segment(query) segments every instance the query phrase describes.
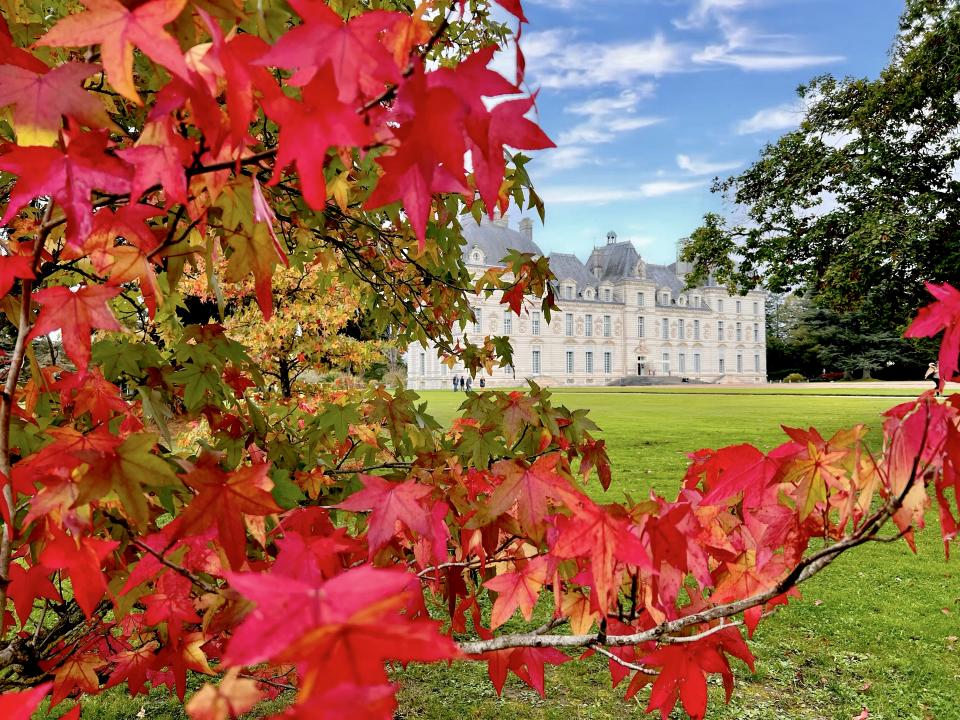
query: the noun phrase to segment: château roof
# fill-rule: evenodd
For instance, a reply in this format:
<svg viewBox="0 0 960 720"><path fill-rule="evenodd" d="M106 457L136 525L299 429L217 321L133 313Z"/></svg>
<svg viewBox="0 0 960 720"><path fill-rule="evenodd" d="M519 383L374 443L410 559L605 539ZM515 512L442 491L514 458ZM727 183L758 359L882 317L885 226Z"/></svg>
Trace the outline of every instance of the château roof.
<svg viewBox="0 0 960 720"><path fill-rule="evenodd" d="M492 221L484 215L479 225L469 216L461 217L461 222L463 230L462 234L466 242L464 246L464 259L467 260L473 248L478 248L483 252L486 265L498 265L511 249L539 256L543 256L542 250L528 237L521 233L506 226L506 219Z"/></svg>
<svg viewBox="0 0 960 720"><path fill-rule="evenodd" d="M552 253L549 257L550 266L559 281L572 280L576 283L578 295L588 287L596 288L602 283L613 283L626 278L637 278L637 264L642 259L634 244L628 241L618 242L613 238L605 244L594 248L586 263L570 253ZM479 225L471 216L463 216L461 220L465 242L463 249L464 259L469 262L469 255L476 247L483 253L485 265L498 265L511 249L542 256L542 251L534 241L528 225L525 233L508 228L507 217L491 220L484 215ZM658 288L668 288L675 297L684 291L684 281L677 276L676 263L661 265L647 263L645 267L646 279ZM599 280L593 271L596 266L600 268Z"/></svg>

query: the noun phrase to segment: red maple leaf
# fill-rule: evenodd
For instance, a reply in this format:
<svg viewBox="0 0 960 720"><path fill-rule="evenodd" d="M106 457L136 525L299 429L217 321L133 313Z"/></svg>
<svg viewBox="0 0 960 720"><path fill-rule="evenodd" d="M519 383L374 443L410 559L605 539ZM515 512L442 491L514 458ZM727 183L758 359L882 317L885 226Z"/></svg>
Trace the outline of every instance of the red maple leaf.
<svg viewBox="0 0 960 720"><path fill-rule="evenodd" d="M33 279L35 276L32 268L33 262L31 257L18 255L4 255L0 257L0 297L6 296L11 290L16 279Z"/></svg>
<svg viewBox="0 0 960 720"><path fill-rule="evenodd" d="M689 487L695 478L701 477L705 492L702 502L706 504L725 504L732 498L742 495L745 507L756 507L762 500L765 491L775 475L777 468L776 463L771 461L759 450L747 443L723 448L714 452L699 455L691 466L687 474L687 486Z"/></svg>
<svg viewBox="0 0 960 720"><path fill-rule="evenodd" d="M33 714L50 690L53 682L45 682L33 688L22 691L13 691L0 694L0 716L8 720L30 720Z"/></svg>
<svg viewBox="0 0 960 720"><path fill-rule="evenodd" d="M529 97L500 103L479 122L472 118L467 127L471 142L471 154L477 187L489 211L501 204L499 194L505 171L504 145L519 149L534 150L550 148L556 146L535 123L523 116L534 106L535 98Z"/></svg>
<svg viewBox="0 0 960 720"><path fill-rule="evenodd" d="M52 388L60 392L61 407L65 409L71 406L73 417L78 418L85 413L89 413L92 423L99 424L108 421L114 413L127 414L131 408L120 396L119 388L105 379L99 369L95 367L91 370L76 373L64 372Z"/></svg>
<svg viewBox="0 0 960 720"><path fill-rule="evenodd" d="M55 529L52 539L48 541L40 557L41 562L52 569L65 569L69 575L72 583L75 600L88 619L91 617L97 605L107 589L107 583L101 568L106 557L120 544L116 541L108 540L85 536L77 539L68 536L63 530Z"/></svg>
<svg viewBox="0 0 960 720"><path fill-rule="evenodd" d="M143 691L148 671L154 669L157 657L156 652L160 644L155 641L150 641L137 648L131 648L118 652L107 659L115 664L106 687L111 687L126 681L128 690L131 695L136 695Z"/></svg>
<svg viewBox="0 0 960 720"><path fill-rule="evenodd" d="M455 93L447 87L431 88L422 67L418 67L398 93L396 121L401 122L394 132L399 146L394 152L376 159L384 173L364 207L374 209L401 199L406 213L422 249L425 242L426 227L433 193L455 192L469 194L464 171L464 155L467 149L462 129L466 109Z"/></svg>
<svg viewBox="0 0 960 720"><path fill-rule="evenodd" d="M130 9L116 0L82 0L88 11L64 17L53 28L37 41L38 46L71 47L99 45L102 62L112 85L121 95L138 104L142 104L136 90L133 74L133 47L137 46L142 52L176 76L189 81L189 72L179 45L175 39L164 30L163 26L175 20L186 4L186 0L151 0Z"/></svg>
<svg viewBox="0 0 960 720"><path fill-rule="evenodd" d="M378 685L387 681L384 664L388 660L426 662L458 657L458 651L451 639L438 633L438 624L430 620L413 619L408 611L414 600L423 605L416 577L400 570L377 569L364 564L325 581L320 576L293 578L276 574L234 573L226 575L233 588L256 603L256 607L235 630L223 662L229 665L252 665L268 659L299 664L303 685L334 688L341 684Z"/></svg>
<svg viewBox="0 0 960 720"><path fill-rule="evenodd" d="M8 595L12 600L22 626L27 621L36 599L44 598L55 601L60 601L60 596L49 577L51 570L41 565L34 565L26 569L16 561L10 565Z"/></svg>
<svg viewBox="0 0 960 720"><path fill-rule="evenodd" d="M268 478L269 463L241 467L230 474L219 467L216 456L208 454L203 456L191 470L180 477L189 486L197 491L197 495L176 519L171 539L198 534L216 524L219 541L233 567L239 567L246 557L247 536L242 515L264 516L282 512L270 492L274 483Z"/></svg>
<svg viewBox="0 0 960 720"><path fill-rule="evenodd" d="M552 500L560 504L572 505L579 501L578 493L556 469L561 457L560 453L552 453L537 459L530 467L519 460L505 460L495 463L492 468L493 473L501 480L487 501L471 520L470 526L486 525L505 513L516 503L518 520L525 531L534 535L541 535L548 512L548 501Z"/></svg>
<svg viewBox="0 0 960 720"><path fill-rule="evenodd" d="M130 193L133 200L137 200L149 189L157 186L162 188L167 203L187 204L187 180L185 168L192 163L195 143L174 130L174 118L169 116L146 123L134 146L118 150L116 154L133 168L133 174Z"/></svg>
<svg viewBox="0 0 960 720"><path fill-rule="evenodd" d="M648 570L652 569L647 552L634 532L628 519L617 506L599 506L584 497L572 516L558 518L557 523L558 534L551 551L557 558L589 558L589 569L593 577L599 610L604 611L611 607L616 598L617 592L616 576L618 563L625 563Z"/></svg>
<svg viewBox="0 0 960 720"><path fill-rule="evenodd" d="M360 94L373 97L382 93L388 84L398 85L401 79L400 71L378 37L393 15L406 16L399 13L363 13L347 24L326 3L308 0L291 0L290 4L305 22L284 34L262 60L263 64L299 69L290 80L295 85L304 85L311 81L319 69L327 64L331 63L340 102L353 103Z"/></svg>
<svg viewBox="0 0 960 720"><path fill-rule="evenodd" d="M51 707L56 705L76 689L83 693L91 693L95 694L99 691L100 683L96 670L106 663L98 654L91 652L84 652L72 655L56 668L54 675L54 688L51 700Z"/></svg>
<svg viewBox="0 0 960 720"><path fill-rule="evenodd" d="M12 117L18 144L22 146L37 145L52 146L57 139L62 123L62 116L66 115L91 128L109 128L113 125L102 103L92 94L83 89L81 82L101 69L97 64L67 63L39 73L13 65L0 65L0 107L13 105Z"/></svg>
<svg viewBox="0 0 960 720"><path fill-rule="evenodd" d="M654 680L647 711L659 710L662 718L666 720L679 699L685 711L694 720L700 720L705 716L707 704L707 673L718 673L722 675L728 701L732 690L733 677L725 654L730 654L744 661L753 671L753 657L738 630L732 627L712 634L698 641L663 645L642 658L640 662L648 667L660 668L660 673ZM652 677L648 675L638 683L636 678L631 684L627 694L628 699Z"/></svg>
<svg viewBox="0 0 960 720"><path fill-rule="evenodd" d="M130 191L131 167L105 152L108 140L106 132L71 133L68 139L66 152L50 147L16 147L0 157L0 169L13 174L17 177L5 214L0 220L0 225L7 225L19 210L38 197L51 196L62 207L68 221L67 236L69 243L80 246L92 228L91 193L94 189L122 194Z"/></svg>
<svg viewBox="0 0 960 720"><path fill-rule="evenodd" d="M91 331L96 328L117 331L122 330L106 303L121 292L119 288L102 286L82 286L75 291L63 286L56 286L37 291L34 296L41 309L35 324L29 335L28 340L60 330L65 351L82 374L87 370L90 358Z"/></svg>
<svg viewBox="0 0 960 720"><path fill-rule="evenodd" d="M931 337L942 329L946 331L941 343L938 357L939 367L940 388L942 389L945 381L952 380L958 369L958 354L960 354L960 292L948 283L937 285L933 283L926 283L927 290L936 298L935 302L920 309L916 317L904 333L904 337Z"/></svg>
<svg viewBox="0 0 960 720"><path fill-rule="evenodd" d="M325 164L323 159L329 149L341 146L350 147L362 147L373 142L373 133L352 106L338 100L332 68L328 63L322 67L311 82L303 88L301 103L281 95L266 105L267 114L280 126L279 148L270 185L279 182L282 169L292 163L296 165L304 197L312 208L320 211L326 204L327 196L324 175ZM308 158L302 151L305 145L311 148L311 154Z"/></svg>
<svg viewBox="0 0 960 720"><path fill-rule="evenodd" d="M509 620L518 607L524 618L529 621L540 592L548 577L548 560L544 555L527 562L517 560L517 571L501 574L484 583L484 587L499 593L493 607L490 630L495 629Z"/></svg>
<svg viewBox="0 0 960 720"><path fill-rule="evenodd" d="M544 676L544 667L547 663L557 665L569 662L572 658L555 648L533 648L521 647L504 650L492 651L471 657L477 660L485 660L488 664L488 674L497 694L501 694L508 672L511 671L525 683L537 691L545 699Z"/></svg>
<svg viewBox="0 0 960 720"><path fill-rule="evenodd" d="M411 481L400 483L391 482L377 476L369 475L360 475L360 480L364 485L364 489L354 494L335 507L352 511L372 511L368 522L367 539L371 558L382 547L390 542L397 532L397 524L401 523L409 529L423 536L431 536L430 514L421 502L431 491L430 487Z"/></svg>

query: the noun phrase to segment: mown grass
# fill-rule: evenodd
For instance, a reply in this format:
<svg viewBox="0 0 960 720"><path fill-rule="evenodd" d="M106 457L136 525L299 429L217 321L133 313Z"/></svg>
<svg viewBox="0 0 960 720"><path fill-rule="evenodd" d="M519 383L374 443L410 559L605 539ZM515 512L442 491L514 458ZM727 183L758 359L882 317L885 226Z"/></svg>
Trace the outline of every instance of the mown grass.
<svg viewBox="0 0 960 720"><path fill-rule="evenodd" d="M933 512L928 530L920 535L916 556L903 543L865 546L844 557L804 587L804 598L762 623L750 645L758 659L756 675L739 665L732 704L725 706L720 685L711 688L711 720L849 720L868 707L871 720L960 720L960 584L955 563L945 563ZM555 400L571 407L587 407L603 431L614 467L614 484L607 495L617 500L624 492L638 498L652 489L669 497L677 491L690 451L746 441L768 450L785 439L779 425L817 426L824 434L862 421L879 433L881 412L897 401L872 397L831 397L744 392L716 395L682 389L652 392L558 391ZM399 718L424 720L471 718L514 720L559 720L644 717L645 691L633 702L623 703L621 689L611 689L606 664L595 658L548 670L546 701L511 677L499 699L486 678L486 666L474 663L411 667L395 675L401 686ZM115 720L137 716L160 720L182 720L183 710L159 693L131 700L116 691L85 701L83 718ZM449 423L464 396L450 390L423 393L439 420ZM258 709L248 717L261 717L274 707Z"/></svg>

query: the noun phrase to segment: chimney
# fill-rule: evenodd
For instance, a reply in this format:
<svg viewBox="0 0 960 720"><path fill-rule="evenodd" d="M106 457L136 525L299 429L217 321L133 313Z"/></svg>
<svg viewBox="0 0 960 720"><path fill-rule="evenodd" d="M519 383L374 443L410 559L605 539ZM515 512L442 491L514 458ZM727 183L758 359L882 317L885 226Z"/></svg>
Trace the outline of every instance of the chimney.
<svg viewBox="0 0 960 720"><path fill-rule="evenodd" d="M520 220L518 227L520 234L527 240L532 242L533 238L533 221L529 218L524 218Z"/></svg>

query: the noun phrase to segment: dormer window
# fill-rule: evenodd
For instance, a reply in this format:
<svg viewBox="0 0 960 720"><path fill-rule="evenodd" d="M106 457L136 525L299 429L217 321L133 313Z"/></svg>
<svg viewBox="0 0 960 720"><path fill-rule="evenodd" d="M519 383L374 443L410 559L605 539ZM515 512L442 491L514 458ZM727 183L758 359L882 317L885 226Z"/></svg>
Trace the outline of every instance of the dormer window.
<svg viewBox="0 0 960 720"><path fill-rule="evenodd" d="M611 300L611 291L608 287L603 290L603 297L605 302L610 302Z"/></svg>
<svg viewBox="0 0 960 720"><path fill-rule="evenodd" d="M637 262L635 269L635 276L640 279L646 279L646 263L642 259Z"/></svg>
<svg viewBox="0 0 960 720"><path fill-rule="evenodd" d="M566 299L571 300L575 298L575 285L568 284L563 286L563 297Z"/></svg>
<svg viewBox="0 0 960 720"><path fill-rule="evenodd" d="M480 265L484 264L485 259L484 254L480 249L475 247L471 251L469 256L471 264Z"/></svg>
<svg viewBox="0 0 960 720"><path fill-rule="evenodd" d="M589 300L593 300L594 298L594 291L592 288L588 288L584 290L583 294L585 299Z"/></svg>

